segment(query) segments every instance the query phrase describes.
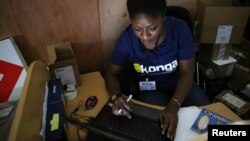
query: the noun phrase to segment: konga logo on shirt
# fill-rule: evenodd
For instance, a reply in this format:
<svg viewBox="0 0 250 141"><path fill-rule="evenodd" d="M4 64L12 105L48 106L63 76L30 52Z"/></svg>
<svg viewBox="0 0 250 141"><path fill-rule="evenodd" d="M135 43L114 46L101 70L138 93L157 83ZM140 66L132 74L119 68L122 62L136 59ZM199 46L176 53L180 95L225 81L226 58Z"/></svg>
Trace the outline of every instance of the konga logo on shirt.
<svg viewBox="0 0 250 141"><path fill-rule="evenodd" d="M172 72L177 69L178 64L177 60L175 60L172 62L164 65L152 66L147 66L141 65L137 63L134 64L134 69L139 73L168 73Z"/></svg>

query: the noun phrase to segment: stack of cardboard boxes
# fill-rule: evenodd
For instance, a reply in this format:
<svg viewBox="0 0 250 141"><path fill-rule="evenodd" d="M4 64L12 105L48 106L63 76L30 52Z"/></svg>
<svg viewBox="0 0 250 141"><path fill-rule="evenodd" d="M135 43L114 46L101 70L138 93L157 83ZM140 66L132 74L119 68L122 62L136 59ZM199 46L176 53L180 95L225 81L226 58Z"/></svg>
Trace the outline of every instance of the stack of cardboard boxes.
<svg viewBox="0 0 250 141"><path fill-rule="evenodd" d="M233 0L198 0L196 20L196 37L199 44L200 42L199 50L200 54L207 58L212 64L215 69L211 70L211 67L206 63L200 65L204 73L207 78L212 79L219 77L231 76L234 68L234 64L238 61L230 55L231 50L233 45L241 44L243 35L250 12L250 7L233 6Z"/></svg>
<svg viewBox="0 0 250 141"><path fill-rule="evenodd" d="M236 6L234 4L235 1L231 0L198 0L196 22L196 39L199 44L199 53L208 61L201 61L200 65L200 69L202 74L206 79L215 80L225 78L230 78L232 83L236 84L241 83L241 87L245 86L240 82L239 76L244 76L240 78L243 78L249 75L249 69L250 65L249 61L250 49L250 42L249 42L243 38L247 24L250 14L250 7ZM231 91L230 92L222 89L219 91L215 91L218 93L214 93L213 98L222 102L228 106L240 116L249 116L249 112L250 108L249 102L245 101L236 94ZM219 88L220 84L212 84ZM245 70L245 75L242 70ZM235 76L232 78L233 74Z"/></svg>

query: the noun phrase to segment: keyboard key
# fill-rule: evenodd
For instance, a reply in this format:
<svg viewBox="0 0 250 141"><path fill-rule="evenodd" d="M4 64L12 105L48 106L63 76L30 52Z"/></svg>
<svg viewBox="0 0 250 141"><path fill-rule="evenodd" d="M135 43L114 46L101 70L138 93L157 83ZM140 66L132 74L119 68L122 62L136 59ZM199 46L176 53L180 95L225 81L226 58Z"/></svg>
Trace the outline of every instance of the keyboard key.
<svg viewBox="0 0 250 141"><path fill-rule="evenodd" d="M168 139L161 135L161 130L159 121L157 121L147 118L140 116L142 115L137 115L136 113L132 113L132 119L128 119L127 117L120 116L116 116L112 113L111 108L111 107L105 105L101 111L96 118L96 120L92 123L95 127L103 129L105 131L110 132L113 134L115 134L123 136L130 138L134 140L143 141L165 141Z"/></svg>

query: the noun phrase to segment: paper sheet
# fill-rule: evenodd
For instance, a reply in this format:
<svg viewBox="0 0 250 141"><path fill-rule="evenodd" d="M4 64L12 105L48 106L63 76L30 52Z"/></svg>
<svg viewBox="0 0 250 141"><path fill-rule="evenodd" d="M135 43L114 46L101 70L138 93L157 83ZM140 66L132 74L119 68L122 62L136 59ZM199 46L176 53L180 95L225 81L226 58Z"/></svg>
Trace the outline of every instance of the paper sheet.
<svg viewBox="0 0 250 141"><path fill-rule="evenodd" d="M47 102L48 92L48 88L47 83L46 81L45 91L44 100L43 107L42 122L42 126L40 132L41 138L42 136L43 141L45 141L45 134L46 120L47 106Z"/></svg>
<svg viewBox="0 0 250 141"><path fill-rule="evenodd" d="M174 141L187 141L195 137L199 136L199 134L191 130L191 127L195 120L198 116L201 111L202 110L195 106L192 106L188 107L184 107L182 108L178 111L178 115L179 119L176 132L176 136Z"/></svg>

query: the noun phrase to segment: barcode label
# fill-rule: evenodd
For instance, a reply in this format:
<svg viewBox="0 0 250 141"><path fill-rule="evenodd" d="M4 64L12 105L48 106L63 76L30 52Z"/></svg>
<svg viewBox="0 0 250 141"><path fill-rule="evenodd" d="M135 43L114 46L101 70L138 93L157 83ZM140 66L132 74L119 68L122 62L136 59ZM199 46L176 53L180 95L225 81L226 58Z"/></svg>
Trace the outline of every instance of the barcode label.
<svg viewBox="0 0 250 141"><path fill-rule="evenodd" d="M246 102L244 102L244 101L229 93L226 94L221 98L233 105L238 108L240 108L246 104Z"/></svg>
<svg viewBox="0 0 250 141"><path fill-rule="evenodd" d="M217 32L216 40L215 43L218 44L225 44L229 43L232 31L233 26L231 25L225 25L227 26L223 25L225 26L219 26Z"/></svg>

